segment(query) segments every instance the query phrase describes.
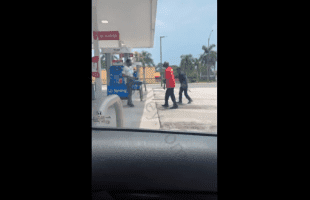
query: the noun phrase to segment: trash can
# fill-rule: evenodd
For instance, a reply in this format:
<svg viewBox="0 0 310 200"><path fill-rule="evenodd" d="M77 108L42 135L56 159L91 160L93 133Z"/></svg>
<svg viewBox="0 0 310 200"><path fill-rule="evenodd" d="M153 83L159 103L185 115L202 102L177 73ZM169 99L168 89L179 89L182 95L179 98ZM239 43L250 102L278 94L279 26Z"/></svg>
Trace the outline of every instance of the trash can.
<svg viewBox="0 0 310 200"><path fill-rule="evenodd" d="M92 100L95 100L95 84L92 84Z"/></svg>

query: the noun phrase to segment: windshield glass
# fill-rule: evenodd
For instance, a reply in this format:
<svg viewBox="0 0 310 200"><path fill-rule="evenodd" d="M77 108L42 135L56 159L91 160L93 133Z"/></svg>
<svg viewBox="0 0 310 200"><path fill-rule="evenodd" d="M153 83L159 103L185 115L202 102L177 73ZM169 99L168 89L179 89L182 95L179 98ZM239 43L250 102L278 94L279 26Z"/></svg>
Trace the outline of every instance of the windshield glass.
<svg viewBox="0 0 310 200"><path fill-rule="evenodd" d="M93 8L93 15L92 82L92 117L93 127L117 127L137 129L168 130L187 132L193 132L217 134L217 0L204 0L136 1L139 5L134 4L136 3L120 5L120 1L98 1Z"/></svg>

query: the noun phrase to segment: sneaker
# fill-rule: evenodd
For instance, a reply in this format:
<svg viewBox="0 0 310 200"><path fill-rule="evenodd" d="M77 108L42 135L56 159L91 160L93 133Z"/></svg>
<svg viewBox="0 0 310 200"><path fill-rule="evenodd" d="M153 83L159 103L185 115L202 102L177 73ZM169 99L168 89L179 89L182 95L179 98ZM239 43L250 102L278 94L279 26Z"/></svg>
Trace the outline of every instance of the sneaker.
<svg viewBox="0 0 310 200"><path fill-rule="evenodd" d="M178 108L177 104L174 105L174 106L169 109L174 109Z"/></svg>
<svg viewBox="0 0 310 200"><path fill-rule="evenodd" d="M194 101L191 99L190 99L188 103L189 104Z"/></svg>
<svg viewBox="0 0 310 200"><path fill-rule="evenodd" d="M169 105L163 104L165 105L161 105L164 107L169 107Z"/></svg>
<svg viewBox="0 0 310 200"><path fill-rule="evenodd" d="M177 102L177 104L182 104L182 101L178 101L180 102Z"/></svg>
<svg viewBox="0 0 310 200"><path fill-rule="evenodd" d="M132 104L128 104L129 107L134 107L134 105Z"/></svg>

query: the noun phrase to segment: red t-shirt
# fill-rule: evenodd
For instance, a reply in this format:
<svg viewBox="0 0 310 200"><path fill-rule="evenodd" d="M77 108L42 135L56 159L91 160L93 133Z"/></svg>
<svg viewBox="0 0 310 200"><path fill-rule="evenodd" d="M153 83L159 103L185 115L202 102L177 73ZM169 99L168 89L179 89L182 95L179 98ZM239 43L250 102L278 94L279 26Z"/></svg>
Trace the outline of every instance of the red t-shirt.
<svg viewBox="0 0 310 200"><path fill-rule="evenodd" d="M166 84L166 88L174 88L175 86L175 78L173 73L173 69L169 66L168 66L165 71Z"/></svg>

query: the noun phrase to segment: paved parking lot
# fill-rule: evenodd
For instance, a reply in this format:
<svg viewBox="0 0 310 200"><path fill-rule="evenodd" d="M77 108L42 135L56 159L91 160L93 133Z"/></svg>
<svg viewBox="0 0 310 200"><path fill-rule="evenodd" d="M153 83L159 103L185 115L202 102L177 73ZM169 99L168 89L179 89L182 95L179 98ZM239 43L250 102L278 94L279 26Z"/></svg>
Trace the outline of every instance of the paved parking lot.
<svg viewBox="0 0 310 200"><path fill-rule="evenodd" d="M179 105L179 109L172 109L161 107L164 103L165 90L158 84L151 84L147 85L147 92L144 91L144 96L143 101L140 101L139 92L135 92L133 95L133 102L135 106L132 108L127 106L127 100L122 100L123 104L125 120L124 127L129 128L161 129L164 130L177 130L197 132L212 133L217 134L217 90L216 83L193 83L189 85L188 95L194 100L191 104L187 104L188 101L183 94L183 105ZM109 108L109 116L110 124L104 124L94 123L94 126L101 127L99 126L110 127L116 127L115 112L113 108ZM176 84L175 94L177 101L179 97L179 84ZM103 90L106 95L106 85L103 85ZM172 100L169 98L169 106L172 106Z"/></svg>
<svg viewBox="0 0 310 200"><path fill-rule="evenodd" d="M184 92L182 99L183 104L179 105L178 109L171 109L163 107L164 101L165 91L162 89L153 89L154 93L154 98L156 105L160 121L161 129L182 130L187 131L210 132L217 132L217 88L191 88L188 94L193 100L192 104L187 104L188 101L184 95ZM178 102L179 94L179 88L175 88L174 93ZM173 104L171 99L169 99L169 106L172 106Z"/></svg>

